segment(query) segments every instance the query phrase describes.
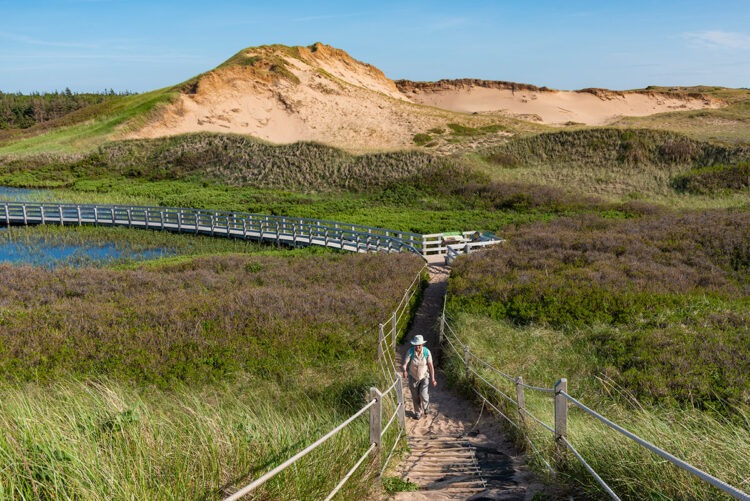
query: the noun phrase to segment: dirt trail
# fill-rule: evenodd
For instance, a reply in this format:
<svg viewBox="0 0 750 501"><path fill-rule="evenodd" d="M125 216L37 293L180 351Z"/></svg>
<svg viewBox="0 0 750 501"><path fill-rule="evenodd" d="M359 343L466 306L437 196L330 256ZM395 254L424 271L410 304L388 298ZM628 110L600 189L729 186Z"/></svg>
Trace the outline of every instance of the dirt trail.
<svg viewBox="0 0 750 501"><path fill-rule="evenodd" d="M392 498L396 500L445 500L449 499L528 500L545 488L524 465L524 458L518 455L509 441L497 427L496 417L446 389L446 380L440 369L440 357L437 332L437 325L446 291L449 268L436 264L430 264L430 285L426 288L423 302L416 315L415 321L406 339L421 333L427 341L427 346L435 356L437 387L430 389L430 412L417 421L413 412L408 385L403 385L406 402L408 439L410 452L396 471L398 475L420 486L420 491L398 493ZM408 342L398 346L398 359L402 360L409 346Z"/></svg>

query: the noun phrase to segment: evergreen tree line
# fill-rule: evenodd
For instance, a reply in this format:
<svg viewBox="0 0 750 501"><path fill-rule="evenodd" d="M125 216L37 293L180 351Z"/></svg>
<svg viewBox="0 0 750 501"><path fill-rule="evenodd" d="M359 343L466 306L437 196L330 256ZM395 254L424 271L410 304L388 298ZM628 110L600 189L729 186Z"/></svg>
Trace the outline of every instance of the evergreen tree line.
<svg viewBox="0 0 750 501"><path fill-rule="evenodd" d="M74 93L67 87L63 92L57 91L49 93L33 93L29 94L0 92L0 130L7 129L21 129L30 127L36 124L59 118L69 113L93 104L97 104L120 96L133 94L129 91L118 93L111 89L96 93Z"/></svg>

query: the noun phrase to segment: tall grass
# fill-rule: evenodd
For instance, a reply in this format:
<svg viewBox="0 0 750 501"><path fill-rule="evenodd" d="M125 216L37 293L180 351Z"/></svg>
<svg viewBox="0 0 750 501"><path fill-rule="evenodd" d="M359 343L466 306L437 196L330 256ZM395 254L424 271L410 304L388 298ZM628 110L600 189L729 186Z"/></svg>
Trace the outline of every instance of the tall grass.
<svg viewBox="0 0 750 501"><path fill-rule="evenodd" d="M552 389L557 379L568 378L568 393L611 420L670 453L742 490L750 489L750 410L745 404L730 407L726 416L688 406L679 408L669 405L644 405L634 398L631 392L599 372L595 350L590 347L583 332L574 334L540 326L521 326L476 315L459 314L454 317L454 328L474 353L509 375L523 377L526 384ZM722 499L720 492L697 478L670 464L571 405L568 421L568 440L622 499ZM515 435L519 445L527 449L531 461L544 471L542 459L561 472L568 483L596 498L605 496L598 485L570 452L565 463L556 463L554 439L551 433L527 417L522 421L516 408L498 395L478 378L465 379L462 353L457 354L448 348L447 371L454 384L476 387L525 430L535 449L519 434ZM525 390L525 406L528 411L550 426L554 427L554 406L551 395ZM515 395L515 386L477 362L472 366L495 386L510 395Z"/></svg>
<svg viewBox="0 0 750 501"><path fill-rule="evenodd" d="M179 385L168 390L138 389L113 381L79 381L64 378L51 386L3 384L0 388L0 463L0 494L6 499L221 499L240 486L286 459L347 417L325 401L315 400L292 388L281 389L261 380L252 379L198 390ZM365 416L294 467L259 489L258 494L262 499L319 499L327 494L367 445L367 425ZM369 494L373 472L365 468L363 473L347 484L343 495L358 498ZM364 403L364 387L360 403L349 402L349 410Z"/></svg>
<svg viewBox="0 0 750 501"><path fill-rule="evenodd" d="M291 256L231 255L186 259L124 269L43 269L0 267L4 278L0 319L4 335L0 342L5 380L0 386L0 485L2 497L13 499L220 499L296 453L362 407L371 385L384 389L387 383L375 361L378 321L386 320L423 264L417 257L405 255L307 255L296 253ZM326 495L369 445L366 416L260 490L263 499L318 499ZM359 498L372 496L374 470L367 464L344 489L343 496Z"/></svg>

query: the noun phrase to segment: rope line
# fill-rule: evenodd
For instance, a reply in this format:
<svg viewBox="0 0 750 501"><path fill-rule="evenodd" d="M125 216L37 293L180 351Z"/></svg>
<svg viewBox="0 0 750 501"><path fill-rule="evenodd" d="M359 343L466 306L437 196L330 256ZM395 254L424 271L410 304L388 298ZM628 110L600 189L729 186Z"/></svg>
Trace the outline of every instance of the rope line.
<svg viewBox="0 0 750 501"><path fill-rule="evenodd" d="M382 475L387 467L392 456L399 442L399 441L403 435L403 430L399 429L399 433L395 441L394 442L390 452L384 463L383 467L381 469L380 474L382 477Z"/></svg>
<svg viewBox="0 0 750 501"><path fill-rule="evenodd" d="M363 454L357 462L342 479L333 490L325 499L325 501L330 501L349 479L364 461L371 453L376 447L376 443L372 443L365 453Z"/></svg>
<svg viewBox="0 0 750 501"><path fill-rule="evenodd" d="M497 413L506 419L515 428L520 430L521 428L518 424L513 421L491 402L489 400L476 390L474 390L483 400L485 402ZM530 438L525 434L524 435L525 438L539 458L545 465L550 472L554 474L555 471L549 464Z"/></svg>
<svg viewBox="0 0 750 501"><path fill-rule="evenodd" d="M567 400L616 431L661 457L701 479L719 489L730 494L738 499L750 500L750 495L735 488L715 477L691 465L632 433L589 408L579 401L565 392L560 392Z"/></svg>
<svg viewBox="0 0 750 501"><path fill-rule="evenodd" d="M606 492L616 501L620 501L620 499L595 471L578 452L568 441L563 435L561 439L577 458L586 469L595 479Z"/></svg>
<svg viewBox="0 0 750 501"><path fill-rule="evenodd" d="M314 450L353 421L364 413L378 401L373 399L356 413L318 440L275 468L265 474L231 496L227 497L225 501L235 501L254 490L279 473L284 470L309 453Z"/></svg>

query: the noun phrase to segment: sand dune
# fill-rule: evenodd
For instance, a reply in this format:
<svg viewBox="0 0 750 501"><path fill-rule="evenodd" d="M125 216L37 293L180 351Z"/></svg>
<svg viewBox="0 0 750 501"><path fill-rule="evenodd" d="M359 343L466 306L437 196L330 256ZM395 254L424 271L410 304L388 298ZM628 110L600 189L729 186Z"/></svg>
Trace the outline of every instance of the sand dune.
<svg viewBox="0 0 750 501"><path fill-rule="evenodd" d="M603 125L623 116L640 116L667 111L718 107L722 103L697 95L678 97L665 94L595 90L570 92L512 83L471 80L442 81L433 83L395 82L387 78L379 69L351 58L346 52L321 44L308 47L266 46L246 49L215 69L200 76L180 94L176 102L166 107L149 124L127 137L142 138L206 131L248 134L275 143L290 143L298 141L316 141L354 151L396 149L413 146L413 135L447 123L476 120L476 114L502 115L552 125L575 123Z"/></svg>
<svg viewBox="0 0 750 501"><path fill-rule="evenodd" d="M414 102L462 113L483 113L494 112L551 125L562 125L572 122L590 125L605 125L625 116L642 116L671 111L688 110L721 107L721 102L702 96L687 95L683 97L647 92L620 92L597 89L577 91L559 91L520 85L504 83L497 85L493 82L477 81L445 81L435 84L408 85L411 82L400 82L400 86L407 98Z"/></svg>

